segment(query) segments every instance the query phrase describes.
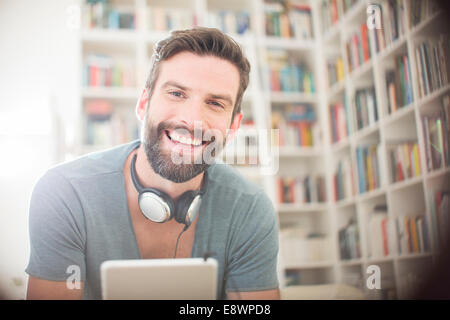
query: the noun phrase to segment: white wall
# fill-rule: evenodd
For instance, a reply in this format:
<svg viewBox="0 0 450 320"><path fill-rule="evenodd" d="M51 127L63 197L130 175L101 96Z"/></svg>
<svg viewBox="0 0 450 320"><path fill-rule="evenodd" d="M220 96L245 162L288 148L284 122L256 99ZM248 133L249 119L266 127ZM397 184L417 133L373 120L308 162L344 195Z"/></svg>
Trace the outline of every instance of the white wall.
<svg viewBox="0 0 450 320"><path fill-rule="evenodd" d="M29 252L27 216L29 198L34 184L40 175L56 161L55 146L56 134L53 120L57 114L72 126L66 126L66 131L74 136L74 122L77 118L78 76L78 55L77 30L71 27L69 21L72 17L70 7L79 2L75 0L0 0L0 200L0 295L13 299L21 299L25 297L27 279L24 270L27 264Z"/></svg>

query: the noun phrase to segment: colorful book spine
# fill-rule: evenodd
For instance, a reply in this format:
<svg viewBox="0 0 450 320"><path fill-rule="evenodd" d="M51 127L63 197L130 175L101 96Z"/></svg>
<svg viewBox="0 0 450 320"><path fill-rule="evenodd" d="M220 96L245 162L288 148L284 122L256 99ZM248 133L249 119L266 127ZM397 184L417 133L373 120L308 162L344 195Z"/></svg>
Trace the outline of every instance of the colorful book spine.
<svg viewBox="0 0 450 320"><path fill-rule="evenodd" d="M358 130L372 125L378 121L377 102L374 88L367 88L365 89L358 89L355 94L355 109L356 113L357 125Z"/></svg>
<svg viewBox="0 0 450 320"><path fill-rule="evenodd" d="M416 47L415 51L417 74L419 89L419 96L422 98L439 89L449 84L450 74L450 65L449 61L450 43L447 36L442 35L438 38L433 38L421 43Z"/></svg>
<svg viewBox="0 0 450 320"><path fill-rule="evenodd" d="M389 113L394 113L398 109L405 106L410 105L413 101L413 93L411 76L409 59L407 53L399 56L395 57L395 69L391 69L386 71L386 84L388 108Z"/></svg>
<svg viewBox="0 0 450 320"><path fill-rule="evenodd" d="M131 61L123 60L118 61L107 55L95 54L91 54L86 57L84 67L83 85L89 87L134 87L134 68Z"/></svg>
<svg viewBox="0 0 450 320"><path fill-rule="evenodd" d="M408 143L396 144L388 144L388 152L390 161L391 169L391 180L393 183L405 180L411 178L416 177L421 175L421 169L419 153L418 146L417 142L406 142Z"/></svg>
<svg viewBox="0 0 450 320"><path fill-rule="evenodd" d="M325 181L323 176L319 175L311 176L313 175L305 175L307 176L295 177L278 177L278 202L288 204L315 203L321 203L326 201L325 186Z"/></svg>
<svg viewBox="0 0 450 320"><path fill-rule="evenodd" d="M357 147L356 149L359 189L360 194L377 189L382 185L381 177L381 173L380 171L382 167L380 161L380 150L378 145L372 145L368 146Z"/></svg>
<svg viewBox="0 0 450 320"><path fill-rule="evenodd" d="M345 74L343 60L341 57L338 57L334 59L330 59L327 64L328 76L328 81L329 87L332 87L334 84L339 83L343 81L345 77Z"/></svg>
<svg viewBox="0 0 450 320"><path fill-rule="evenodd" d="M365 23L360 26L358 31L352 34L349 38L346 43L347 52L348 56L348 60L349 74L355 70L371 59L371 53L370 44L368 36L367 24Z"/></svg>
<svg viewBox="0 0 450 320"><path fill-rule="evenodd" d="M294 92L315 93L315 80L313 74L305 64L293 62L286 51L282 50L276 50L272 49L267 51L268 61L267 71L270 77L270 83L269 83L271 91L276 92Z"/></svg>

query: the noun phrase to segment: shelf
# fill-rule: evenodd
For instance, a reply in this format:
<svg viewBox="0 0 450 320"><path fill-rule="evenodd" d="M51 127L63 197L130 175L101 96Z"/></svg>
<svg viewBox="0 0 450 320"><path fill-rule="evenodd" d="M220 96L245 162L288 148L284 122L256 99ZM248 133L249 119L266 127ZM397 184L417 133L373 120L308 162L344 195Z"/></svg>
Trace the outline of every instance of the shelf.
<svg viewBox="0 0 450 320"><path fill-rule="evenodd" d="M360 15L363 14L364 16L364 21L368 20L367 19L366 14L367 1L363 0L359 0L358 2L351 7L349 9L344 15L341 20L342 25L343 24L348 24L352 22Z"/></svg>
<svg viewBox="0 0 450 320"><path fill-rule="evenodd" d="M389 125L397 121L402 120L402 118L408 116L409 114L414 112L414 106L415 105L411 104L397 110L397 111L388 115L381 119L383 126Z"/></svg>
<svg viewBox="0 0 450 320"><path fill-rule="evenodd" d="M317 99L315 95L316 94L311 93L291 92L273 92L273 91L269 93L270 101L274 103L306 103L313 104L317 103Z"/></svg>
<svg viewBox="0 0 450 320"><path fill-rule="evenodd" d="M438 169L427 173L426 175L426 179L433 179L444 175L450 173L450 167L446 167L444 168Z"/></svg>
<svg viewBox="0 0 450 320"><path fill-rule="evenodd" d="M132 100L136 101L139 99L140 93L136 88L111 87L110 87L83 87L82 90L82 98L103 99L113 99Z"/></svg>
<svg viewBox="0 0 450 320"><path fill-rule="evenodd" d="M340 141L332 144L331 148L333 153L337 153L348 147L350 147L351 142L351 138L352 137L348 136L347 137Z"/></svg>
<svg viewBox="0 0 450 320"><path fill-rule="evenodd" d="M391 262L395 259L394 258L391 254L391 256L382 257L368 258L367 261L368 264L374 264L387 262Z"/></svg>
<svg viewBox="0 0 450 320"><path fill-rule="evenodd" d="M388 186L388 192L396 191L399 190L407 188L417 184L422 183L423 179L423 176L421 175L416 177L415 177L407 179L407 180L396 182Z"/></svg>
<svg viewBox="0 0 450 320"><path fill-rule="evenodd" d="M377 59L382 60L384 60L399 52L402 46L406 46L406 36L403 36L396 40L383 50L377 54Z"/></svg>
<svg viewBox="0 0 450 320"><path fill-rule="evenodd" d="M446 92L450 91L450 84L447 84L447 85L439 89L432 92L426 96L421 98L417 103L418 108L421 109L432 101L440 97L440 96L445 94Z"/></svg>
<svg viewBox="0 0 450 320"><path fill-rule="evenodd" d="M308 147L286 146L280 146L279 151L280 158L281 157L313 157L322 156L323 154L323 149L318 148L314 147Z"/></svg>
<svg viewBox="0 0 450 320"><path fill-rule="evenodd" d="M367 73L372 70L373 66L373 61L371 58L371 60L364 62L364 64L359 66L357 69L352 70L351 74L350 72L350 77L353 82L357 82L356 80L361 77L365 75Z"/></svg>
<svg viewBox="0 0 450 320"><path fill-rule="evenodd" d="M423 253L415 253L401 254L396 257L397 260L417 259L420 258L432 257L434 255L430 252L427 252Z"/></svg>
<svg viewBox="0 0 450 320"><path fill-rule="evenodd" d="M366 192L357 196L357 201L363 202L361 201L367 201L380 196L386 193L386 188L382 188L384 187L370 191Z"/></svg>
<svg viewBox="0 0 450 320"><path fill-rule="evenodd" d="M358 259L344 260L340 260L339 263L340 266L354 266L363 264L363 259L359 258Z"/></svg>
<svg viewBox="0 0 450 320"><path fill-rule="evenodd" d="M265 37L259 38L259 43L265 47L276 48L280 48L288 50L311 50L315 48L315 40L306 40L291 38L283 38L277 37L267 36Z"/></svg>
<svg viewBox="0 0 450 320"><path fill-rule="evenodd" d="M290 204L285 203L281 204L277 204L277 211L280 213L292 213L311 212L321 212L327 210L327 203L303 203L299 204L295 203Z"/></svg>
<svg viewBox="0 0 450 320"><path fill-rule="evenodd" d="M328 89L328 101L333 100L330 98L333 98L341 93L343 93L345 92L346 82L346 78L345 78L341 80L341 81L334 84Z"/></svg>
<svg viewBox="0 0 450 320"><path fill-rule="evenodd" d="M410 33L410 34L412 37L417 36L418 32L419 33L425 28L433 21L437 18L442 14L443 14L442 10L440 10L417 25L411 28Z"/></svg>
<svg viewBox="0 0 450 320"><path fill-rule="evenodd" d="M81 40L85 41L96 42L110 42L117 43L117 45L121 45L124 42L137 42L138 36L136 30L122 29L83 29L81 33Z"/></svg>
<svg viewBox="0 0 450 320"><path fill-rule="evenodd" d="M353 135L355 140L361 140L374 133L380 129L380 121L377 121L371 125L363 128L358 131Z"/></svg>
<svg viewBox="0 0 450 320"><path fill-rule="evenodd" d="M348 198L342 199L334 203L335 208L337 209L341 209L348 206L355 205L357 200L356 196L353 196Z"/></svg>
<svg viewBox="0 0 450 320"><path fill-rule="evenodd" d="M316 262L305 262L293 264L287 264L285 265L285 269L289 269L290 270L295 269L299 270L300 269L307 269L326 268L332 268L335 264L331 261L320 261Z"/></svg>

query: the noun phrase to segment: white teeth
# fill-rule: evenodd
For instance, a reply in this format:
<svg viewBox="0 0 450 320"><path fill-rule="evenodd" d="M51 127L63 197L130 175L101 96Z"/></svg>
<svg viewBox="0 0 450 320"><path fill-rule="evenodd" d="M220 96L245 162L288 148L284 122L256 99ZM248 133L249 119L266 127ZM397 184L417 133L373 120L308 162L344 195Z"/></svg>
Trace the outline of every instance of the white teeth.
<svg viewBox="0 0 450 320"><path fill-rule="evenodd" d="M183 144L196 146L200 146L202 142L198 139L192 139L189 137L182 136L177 134L173 132L170 132L169 135L171 139L175 141Z"/></svg>

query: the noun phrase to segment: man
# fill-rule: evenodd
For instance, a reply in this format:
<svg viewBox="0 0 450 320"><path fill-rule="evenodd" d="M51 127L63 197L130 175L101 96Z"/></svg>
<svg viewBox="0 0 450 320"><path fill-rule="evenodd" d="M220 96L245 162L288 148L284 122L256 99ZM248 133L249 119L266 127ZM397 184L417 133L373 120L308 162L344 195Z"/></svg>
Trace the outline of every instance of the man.
<svg viewBox="0 0 450 320"><path fill-rule="evenodd" d="M100 265L103 261L115 259L131 259L174 258L201 257L208 251L219 261L218 297L233 299L279 299L276 265L278 239L275 215L270 201L262 190L248 182L227 165L198 160L205 156L205 151L214 142L220 146L233 138L231 134L239 128L242 117L240 109L243 94L248 85L250 66L238 45L231 39L216 29L196 28L189 30L173 32L170 37L158 43L152 58L152 66L148 80L137 105L137 114L143 125L141 140L87 156L51 169L40 180L35 187L30 206L30 229L31 253L27 271L29 278L27 299L100 299ZM163 223L154 222L146 217L139 202L139 193L131 175L133 160L135 164L136 179L143 188L155 188L165 193L176 202L185 191L207 189L203 195L199 211L189 226L171 219ZM67 285L66 280L78 270L80 277L79 282ZM207 130L214 132L213 138L205 139ZM199 123L202 133L199 141L198 134ZM181 156L183 163L175 163Z"/></svg>

